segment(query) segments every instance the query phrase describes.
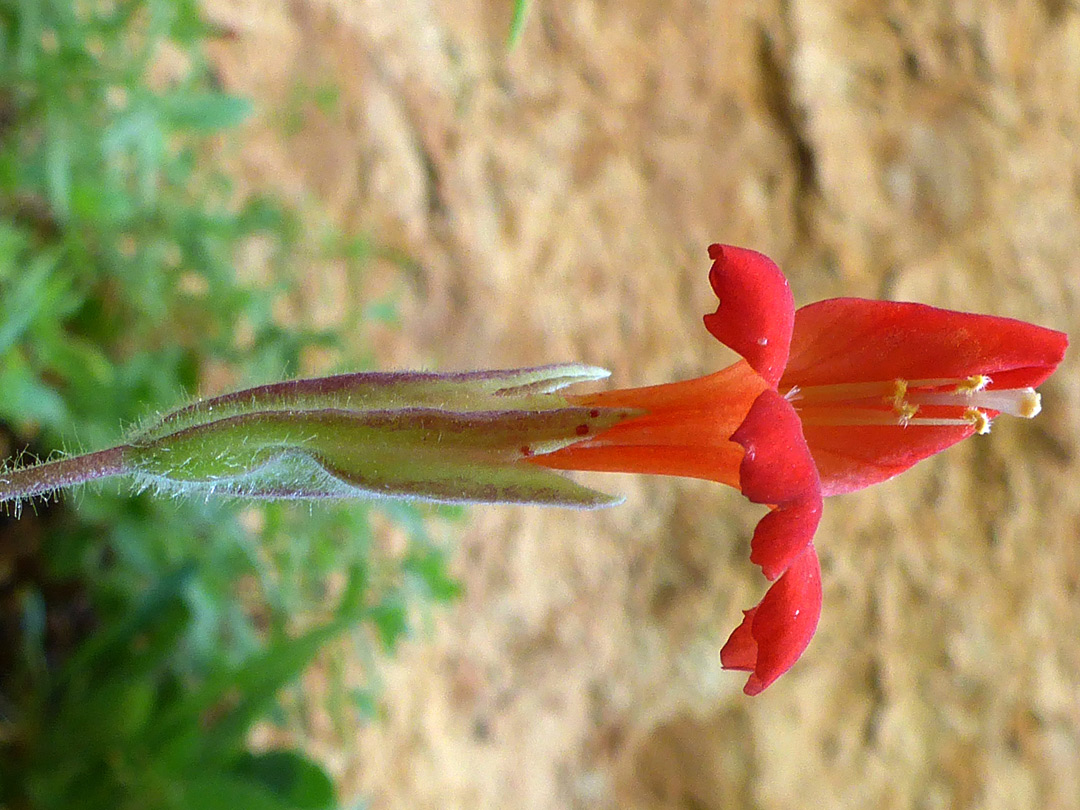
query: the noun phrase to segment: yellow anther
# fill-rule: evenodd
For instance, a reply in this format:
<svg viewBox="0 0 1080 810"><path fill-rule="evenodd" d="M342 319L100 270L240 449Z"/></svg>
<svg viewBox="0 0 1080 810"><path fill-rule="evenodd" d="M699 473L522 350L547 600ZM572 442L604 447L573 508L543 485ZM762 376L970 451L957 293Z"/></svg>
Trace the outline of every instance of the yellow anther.
<svg viewBox="0 0 1080 810"><path fill-rule="evenodd" d="M967 408L964 413L964 419L974 426L978 434L983 435L990 433L991 423L990 418L982 411L976 408Z"/></svg>
<svg viewBox="0 0 1080 810"><path fill-rule="evenodd" d="M955 388L956 392L961 394L972 395L985 389L992 381L990 377L982 374L976 374L966 379Z"/></svg>
<svg viewBox="0 0 1080 810"><path fill-rule="evenodd" d="M907 426L915 416L919 409L918 405L907 402L908 381L901 379L896 379L893 383L893 389L890 395L884 398L886 402L890 404L900 425Z"/></svg>
<svg viewBox="0 0 1080 810"><path fill-rule="evenodd" d="M893 383L893 389L890 395L885 397L885 401L891 404L894 409L899 413L905 403L905 399L908 388L908 381L901 379L896 379Z"/></svg>
<svg viewBox="0 0 1080 810"><path fill-rule="evenodd" d="M897 415L899 423L903 426L907 426L916 415L919 409L919 405L915 405L905 402L894 404L894 410Z"/></svg>

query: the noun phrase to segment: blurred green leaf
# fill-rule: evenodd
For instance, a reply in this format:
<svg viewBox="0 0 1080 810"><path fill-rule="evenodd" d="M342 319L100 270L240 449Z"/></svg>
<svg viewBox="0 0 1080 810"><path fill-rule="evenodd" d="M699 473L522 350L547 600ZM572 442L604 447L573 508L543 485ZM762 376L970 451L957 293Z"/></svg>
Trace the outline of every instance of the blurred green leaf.
<svg viewBox="0 0 1080 810"><path fill-rule="evenodd" d="M0 357L0 391L4 392L0 400L0 418L16 426L34 422L47 424L55 427L68 422L70 414L62 397L54 390L40 380L22 354L12 352Z"/></svg>
<svg viewBox="0 0 1080 810"><path fill-rule="evenodd" d="M460 595L461 585L449 576L445 554L433 547L414 549L405 560L403 567L405 571L415 576L433 600L440 601L448 601Z"/></svg>
<svg viewBox="0 0 1080 810"><path fill-rule="evenodd" d="M198 774L181 787L182 799L180 805L173 805L183 810L297 810L297 806L267 790L263 785L235 776L224 774Z"/></svg>
<svg viewBox="0 0 1080 810"><path fill-rule="evenodd" d="M41 252L31 258L27 266L8 285L0 281L0 357L7 352L21 337L40 312L53 309L67 286L67 279L54 273L60 259L54 252Z"/></svg>
<svg viewBox="0 0 1080 810"><path fill-rule="evenodd" d="M41 593L36 590L29 590L21 594L19 615L21 619L20 626L21 655L26 666L33 674L40 675L46 671L46 659L45 640L47 616L45 603Z"/></svg>
<svg viewBox="0 0 1080 810"><path fill-rule="evenodd" d="M507 43L507 47L511 50L516 47L524 31L529 12L530 0L513 0L513 11Z"/></svg>
<svg viewBox="0 0 1080 810"><path fill-rule="evenodd" d="M398 303L395 297L388 297L383 299L371 302L365 309L364 313L367 320L384 323L390 325L398 325L400 322L400 314L398 308Z"/></svg>
<svg viewBox="0 0 1080 810"><path fill-rule="evenodd" d="M338 110L340 103L340 89L335 85L331 83L324 83L314 88L312 95L312 99L319 110L325 115L330 115L334 113Z"/></svg>
<svg viewBox="0 0 1080 810"><path fill-rule="evenodd" d="M162 108L168 122L176 129L187 129L202 133L210 133L237 126L242 123L251 115L252 107L251 102L243 98L218 93L198 91L176 91L162 97Z"/></svg>
<svg viewBox="0 0 1080 810"><path fill-rule="evenodd" d="M196 574L194 564L186 563L159 579L150 590L144 593L134 609L107 631L91 637L66 664L61 682L66 683L79 678L93 677L90 673L106 670L118 660L131 660L125 654L140 635L155 629L161 638L157 643L158 647L170 647L178 626L183 624L183 616L178 616L166 624L161 621L161 617L169 614L172 608L183 609L183 593Z"/></svg>
<svg viewBox="0 0 1080 810"><path fill-rule="evenodd" d="M398 641L408 633L408 620L407 607L402 593L397 590L392 590L384 596L382 600L370 609L370 615L383 648L388 651L393 651L396 647Z"/></svg>
<svg viewBox="0 0 1080 810"><path fill-rule="evenodd" d="M256 783L297 810L329 810L335 803L335 791L332 781L321 767L297 752L289 751L272 751L260 754L246 754L241 757L235 769L236 774L251 782Z"/></svg>
<svg viewBox="0 0 1080 810"><path fill-rule="evenodd" d="M45 151L45 166L46 186L51 207L59 219L66 220L70 212L73 164L73 135L64 116L51 108L46 116Z"/></svg>
<svg viewBox="0 0 1080 810"><path fill-rule="evenodd" d="M356 689L351 692L352 700L357 713L362 720L371 721L375 720L378 716L379 711L377 698L371 689Z"/></svg>
<svg viewBox="0 0 1080 810"><path fill-rule="evenodd" d="M43 31L39 4L38 0L18 0L18 14L19 24L16 29L18 42L17 46L16 63L20 73L30 73L34 70L39 45Z"/></svg>
<svg viewBox="0 0 1080 810"><path fill-rule="evenodd" d="M204 687L170 709L160 720L149 739L152 746L162 744L180 729L194 725L211 710L218 715L202 747L202 757L211 760L234 754L239 748L250 725L268 711L279 690L300 675L322 646L350 628L351 621L338 619L322 625L295 638L274 642L264 651L253 656L237 670L223 673Z"/></svg>

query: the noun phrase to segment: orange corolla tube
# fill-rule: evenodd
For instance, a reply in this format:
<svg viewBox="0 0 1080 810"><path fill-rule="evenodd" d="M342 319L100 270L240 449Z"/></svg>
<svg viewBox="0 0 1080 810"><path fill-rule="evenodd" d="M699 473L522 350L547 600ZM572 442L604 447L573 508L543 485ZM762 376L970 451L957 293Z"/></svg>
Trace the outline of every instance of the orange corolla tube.
<svg viewBox="0 0 1080 810"><path fill-rule="evenodd" d="M919 304L844 298L823 301L795 310L792 294L780 269L763 254L737 247L712 245L710 282L720 302L715 313L705 316L705 328L744 359L712 375L691 381L570 398L576 405L635 409L643 413L530 462L549 468L669 474L714 480L740 489L750 501L770 506L751 539L751 559L774 584L728 639L720 654L723 667L750 672L744 691L756 695L789 669L806 649L818 623L822 599L820 568L812 540L821 516L822 496L850 492L889 478L974 433L985 433L998 414L1034 417L1041 405L1035 389L1059 365L1068 343L1066 334L1012 319L948 311Z"/></svg>

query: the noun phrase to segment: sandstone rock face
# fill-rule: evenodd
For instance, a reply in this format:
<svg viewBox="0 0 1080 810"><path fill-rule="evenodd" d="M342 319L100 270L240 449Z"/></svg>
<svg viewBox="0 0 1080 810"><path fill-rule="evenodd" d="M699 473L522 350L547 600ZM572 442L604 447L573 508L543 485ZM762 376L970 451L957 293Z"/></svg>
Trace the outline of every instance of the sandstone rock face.
<svg viewBox="0 0 1080 810"><path fill-rule="evenodd" d="M224 85L257 98L261 113L235 159L247 184L321 202L334 219L415 260L406 274L382 257L361 280L335 268L308 277L294 317L340 323L350 297L393 294L402 308L401 330L358 327L384 367L480 368L575 360L611 368L619 385L644 384L703 374L730 359L700 325L714 304L706 279L710 240L753 246L784 265L799 303L837 295L896 298L1017 317L1080 334L1080 7L1064 0L892 3L859 0L536 0L522 42L506 52L510 0L214 0L206 14L230 33L213 51ZM746 557L757 512L729 490L699 482L593 476L587 482L628 500L600 514L504 508L473 508L454 558L467 593L381 674L387 686L384 721L361 729L347 755L327 750L347 795L366 794L373 808L530 808L1073 807L1080 792L1080 500L1078 365L1073 355L1043 391L1045 411L1034 423L1005 423L877 488L828 501L818 541L826 604L818 636L795 668L761 697L741 696L742 676L721 672L715 650L766 585Z"/></svg>

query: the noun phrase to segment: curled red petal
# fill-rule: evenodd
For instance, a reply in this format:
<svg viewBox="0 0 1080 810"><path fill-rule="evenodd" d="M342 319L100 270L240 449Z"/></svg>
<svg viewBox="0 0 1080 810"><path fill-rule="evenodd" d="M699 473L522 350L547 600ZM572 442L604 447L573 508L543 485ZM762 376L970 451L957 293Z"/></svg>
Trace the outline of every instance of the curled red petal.
<svg viewBox="0 0 1080 810"><path fill-rule="evenodd" d="M801 421L792 404L774 390L768 388L757 397L743 421L731 436L731 440L744 447L745 453L740 469L741 490L748 499L756 503L780 504L797 499L818 486L816 467L803 435Z"/></svg>
<svg viewBox="0 0 1080 810"><path fill-rule="evenodd" d="M759 521L751 542L751 562L760 566L767 580L774 580L786 571L795 559L812 541L822 514L822 495L816 489L805 497L779 506Z"/></svg>
<svg viewBox="0 0 1080 810"><path fill-rule="evenodd" d="M732 633L720 651L721 664L724 669L753 672L757 664L758 652L758 645L752 634L753 620L758 608L756 606L748 610L743 611L744 617L742 622Z"/></svg>
<svg viewBox="0 0 1080 810"><path fill-rule="evenodd" d="M717 339L737 352L773 387L780 380L787 362L795 315L793 297L783 273L772 260L758 252L742 248L714 244L709 247L709 256L714 260L710 273L710 283L719 300L717 311L704 317L705 326Z"/></svg>
<svg viewBox="0 0 1080 810"><path fill-rule="evenodd" d="M813 458L804 438L799 417L790 403L775 391L768 389L758 396L741 425L730 437L746 451L740 466L740 489L749 500L776 507L756 527L751 548L751 561L761 566L766 577L771 580L781 575L811 541L821 517L822 499L818 475Z"/></svg>
<svg viewBox="0 0 1080 810"><path fill-rule="evenodd" d="M1018 388L1038 385L1052 373L1062 359L1069 340L1064 333L1008 318L958 312L912 303L840 298L822 301L800 308L795 316L790 355L780 388L851 382L956 378L982 374L992 377L991 388Z"/></svg>
<svg viewBox="0 0 1080 810"><path fill-rule="evenodd" d="M723 668L747 671L751 673L744 687L744 694L756 695L765 689L794 664L805 650L817 627L822 603L820 567L814 546L809 544L778 581L772 585L758 606L745 612L743 621L730 637L719 654Z"/></svg>

